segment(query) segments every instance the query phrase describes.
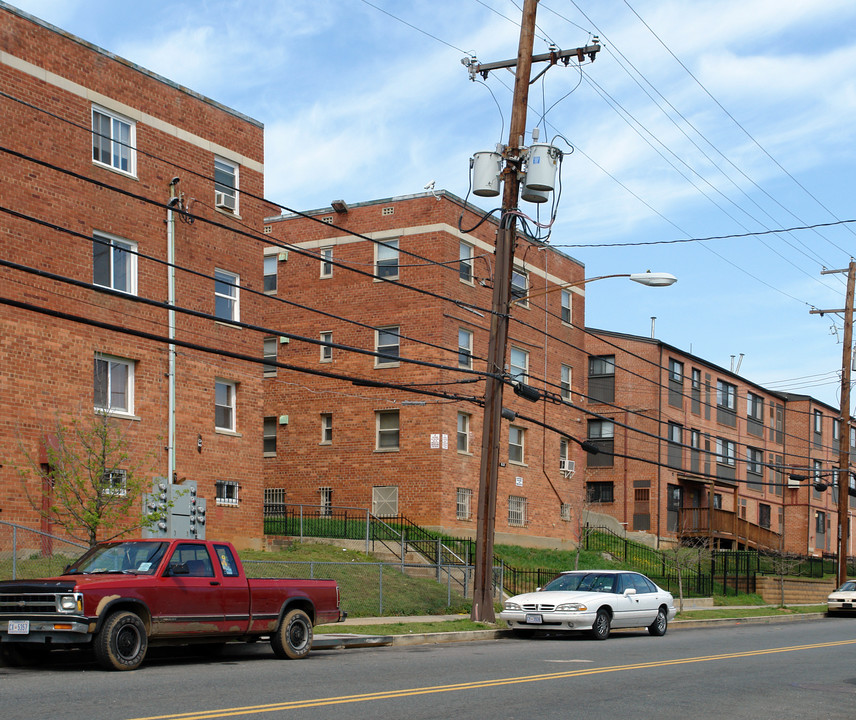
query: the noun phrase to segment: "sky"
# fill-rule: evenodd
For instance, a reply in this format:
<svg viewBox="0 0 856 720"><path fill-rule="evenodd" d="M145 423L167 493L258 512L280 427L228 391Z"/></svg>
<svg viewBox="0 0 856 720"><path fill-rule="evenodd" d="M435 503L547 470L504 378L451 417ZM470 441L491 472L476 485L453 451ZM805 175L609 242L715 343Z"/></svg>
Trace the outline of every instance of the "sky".
<svg viewBox="0 0 856 720"><path fill-rule="evenodd" d="M773 390L802 393L839 407L844 315L810 313L845 307L846 274L821 271L846 269L856 246L856 213L851 201L856 149L856 2L845 0L544 0L539 5L534 53L587 46L598 35L602 48L594 62L553 66L530 86L526 143L533 127L565 153L561 167L562 190L548 242L586 265L586 277L650 270L675 274L677 284L654 290L618 278L590 283L586 290L586 325L659 339ZM265 124L265 198L295 211L321 208L340 198L352 203L423 192L429 182L462 198L469 196L469 157L507 140L514 76L504 69L473 82L461 60L468 55L483 63L516 58L523 0L137 0L16 0L12 5ZM520 209L543 222L549 221L550 208L523 203ZM487 211L500 203L470 195L468 200ZM535 64L533 77L547 66Z"/></svg>

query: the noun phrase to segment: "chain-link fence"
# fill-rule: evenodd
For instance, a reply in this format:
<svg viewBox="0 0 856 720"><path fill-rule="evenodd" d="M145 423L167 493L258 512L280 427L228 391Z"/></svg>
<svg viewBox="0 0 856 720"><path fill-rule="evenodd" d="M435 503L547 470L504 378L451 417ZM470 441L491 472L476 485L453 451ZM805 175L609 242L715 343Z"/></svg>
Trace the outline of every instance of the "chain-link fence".
<svg viewBox="0 0 856 720"><path fill-rule="evenodd" d="M0 579L24 579L56 576L61 573L65 566L78 557L87 549L87 545L71 541L46 533L12 523L0 521Z"/></svg>

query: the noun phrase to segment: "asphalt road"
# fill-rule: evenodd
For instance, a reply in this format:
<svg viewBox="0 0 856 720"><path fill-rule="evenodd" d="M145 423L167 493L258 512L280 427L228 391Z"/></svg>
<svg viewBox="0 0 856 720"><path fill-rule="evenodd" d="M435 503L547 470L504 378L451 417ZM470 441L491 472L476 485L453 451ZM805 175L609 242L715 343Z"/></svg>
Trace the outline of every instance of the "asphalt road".
<svg viewBox="0 0 856 720"><path fill-rule="evenodd" d="M316 651L302 661L275 660L268 645L230 646L221 657L177 656L171 651L157 650L138 671L127 673L104 673L81 653L57 653L43 668L0 668L0 716L5 720L127 720L156 717L166 720L221 718L349 718L405 718L412 720L427 718L557 718L674 720L734 719L821 720L853 717L856 694L856 618L827 618L778 624L736 624L729 628L672 630L663 638L648 637L647 633L617 631L604 643L578 636L529 640L507 639L450 644Z"/></svg>

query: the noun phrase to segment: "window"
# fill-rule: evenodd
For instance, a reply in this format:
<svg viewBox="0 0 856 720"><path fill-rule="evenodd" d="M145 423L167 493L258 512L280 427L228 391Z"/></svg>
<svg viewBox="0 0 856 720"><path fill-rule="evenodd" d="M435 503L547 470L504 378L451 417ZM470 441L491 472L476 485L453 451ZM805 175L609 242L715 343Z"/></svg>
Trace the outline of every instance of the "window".
<svg viewBox="0 0 856 720"><path fill-rule="evenodd" d="M563 400L570 401L572 400L572 367L563 364L561 367L561 396Z"/></svg>
<svg viewBox="0 0 856 720"><path fill-rule="evenodd" d="M587 441L598 448L598 453L588 453L587 458L587 465L590 467L610 467L613 465L614 439L614 425L612 421L596 419L594 420L589 420L587 426Z"/></svg>
<svg viewBox="0 0 856 720"><path fill-rule="evenodd" d="M331 487L319 487L320 501L320 516L324 517L328 517L332 516L332 509L333 491Z"/></svg>
<svg viewBox="0 0 856 720"><path fill-rule="evenodd" d="M135 295L137 291L137 245L129 241L101 234L95 233L93 241L93 283L100 286Z"/></svg>
<svg viewBox="0 0 856 720"><path fill-rule="evenodd" d="M376 259L375 262L376 267L375 272L376 277L381 278L393 279L398 277L399 273L399 240L387 240L385 241L376 243L375 248Z"/></svg>
<svg viewBox="0 0 856 720"><path fill-rule="evenodd" d="M682 408L683 402L684 364L677 360L670 358L668 363L669 367L668 374L668 403L672 406Z"/></svg>
<svg viewBox="0 0 856 720"><path fill-rule="evenodd" d="M399 450L400 435L399 424L399 411L395 410L389 411L379 411L375 413L376 417L376 451L395 451Z"/></svg>
<svg viewBox="0 0 856 720"><path fill-rule="evenodd" d="M682 362L669 358L669 381L682 385L684 376L684 366Z"/></svg>
<svg viewBox="0 0 856 720"><path fill-rule="evenodd" d="M568 503L561 503L560 508L560 518L562 521L569 522L572 520L571 511L571 505Z"/></svg>
<svg viewBox="0 0 856 720"><path fill-rule="evenodd" d="M333 276L333 247L331 246L320 248L320 256L321 260L320 267L320 278L329 278Z"/></svg>
<svg viewBox="0 0 856 720"><path fill-rule="evenodd" d="M524 299L528 294L528 274L525 270L514 268L511 275L511 286L510 291L512 300L519 300L518 305L524 307L528 307L528 300Z"/></svg>
<svg viewBox="0 0 856 720"><path fill-rule="evenodd" d="M715 448L716 462L720 464L727 465L733 467L736 463L736 447L735 443L723 438L716 438L715 443Z"/></svg>
<svg viewBox="0 0 856 720"><path fill-rule="evenodd" d="M667 466L674 468L683 468L683 428L680 424L669 422L667 429L668 436L667 441Z"/></svg>
<svg viewBox="0 0 856 720"><path fill-rule="evenodd" d="M215 552L224 577L238 577L239 574L235 560L231 550L228 546L216 544L215 547Z"/></svg>
<svg viewBox="0 0 856 720"><path fill-rule="evenodd" d="M223 270L215 269L215 316L220 320L237 322L240 318L239 311L239 286L240 280L239 275Z"/></svg>
<svg viewBox="0 0 856 720"><path fill-rule="evenodd" d="M398 515L398 486L376 486L372 488L372 514L378 517L394 517Z"/></svg>
<svg viewBox="0 0 856 720"><path fill-rule="evenodd" d="M399 326L390 326L376 329L375 337L375 344L376 352L384 357L376 356L375 363L375 367L388 366L399 366L400 344Z"/></svg>
<svg viewBox="0 0 856 720"><path fill-rule="evenodd" d="M513 346L510 351L510 379L517 382L526 383L528 379L528 372L529 352Z"/></svg>
<svg viewBox="0 0 856 720"><path fill-rule="evenodd" d="M230 431L235 431L236 424L235 421L236 409L235 405L236 389L236 383L229 381L219 379L215 381L215 429Z"/></svg>
<svg viewBox="0 0 856 720"><path fill-rule="evenodd" d="M770 529L771 525L771 505L761 503L759 506L759 516L758 523L761 527Z"/></svg>
<svg viewBox="0 0 856 720"><path fill-rule="evenodd" d="M277 292L277 277L278 259L277 255L265 255L263 262L263 292L273 294Z"/></svg>
<svg viewBox="0 0 856 720"><path fill-rule="evenodd" d="M459 276L461 281L469 283L473 283L473 247L467 243L461 241L459 245Z"/></svg>
<svg viewBox="0 0 856 720"><path fill-rule="evenodd" d="M837 418L833 418L832 425L832 434L833 440L838 441L840 440L840 420Z"/></svg>
<svg viewBox="0 0 856 720"><path fill-rule="evenodd" d="M763 491L763 451L755 448L747 447L747 463L746 467L747 479L747 488L758 491Z"/></svg>
<svg viewBox="0 0 856 720"><path fill-rule="evenodd" d="M333 440L333 417L332 413L323 413L320 415L321 423L321 444L332 444Z"/></svg>
<svg viewBox="0 0 856 720"><path fill-rule="evenodd" d="M276 455L277 439L277 430L278 418L274 416L270 417L264 417L263 422L263 454L267 457Z"/></svg>
<svg viewBox="0 0 856 720"><path fill-rule="evenodd" d="M736 428L736 402L737 390L736 386L721 380L717 380L717 422Z"/></svg>
<svg viewBox="0 0 856 720"><path fill-rule="evenodd" d="M239 484L235 481L215 481L216 505L233 506L237 507L239 504Z"/></svg>
<svg viewBox="0 0 856 720"><path fill-rule="evenodd" d="M467 329L460 328L458 332L458 366L464 368L472 368L473 340L473 333Z"/></svg>
<svg viewBox="0 0 856 720"><path fill-rule="evenodd" d="M562 289L561 294L561 321L568 325L572 324L572 295L571 291Z"/></svg>
<svg viewBox="0 0 856 720"><path fill-rule="evenodd" d="M816 533L819 535L824 535L826 528L826 513L818 511L816 514Z"/></svg>
<svg viewBox="0 0 856 720"><path fill-rule="evenodd" d="M470 415L466 413L460 412L457 415L457 451L461 453L469 453L469 437Z"/></svg>
<svg viewBox="0 0 856 720"><path fill-rule="evenodd" d="M284 488L264 488L263 511L265 517L281 515L285 513L286 508L285 503L286 494Z"/></svg>
<svg viewBox="0 0 856 720"><path fill-rule="evenodd" d="M614 399L615 379L615 358L613 354L609 356L593 356L589 358L588 393L590 402L603 402L612 403Z"/></svg>
<svg viewBox="0 0 856 720"><path fill-rule="evenodd" d="M333 349L330 344L332 343L333 339L332 335L333 335L332 331L320 332L320 338L322 345L320 345L320 362L331 362Z"/></svg>
<svg viewBox="0 0 856 720"><path fill-rule="evenodd" d="M105 472L102 477L101 492L102 495L116 496L126 496L127 492L127 470L121 469L113 469Z"/></svg>
<svg viewBox="0 0 856 720"><path fill-rule="evenodd" d="M508 525L513 526L522 527L526 525L527 519L527 498L518 496L509 496L508 505Z"/></svg>
<svg viewBox="0 0 856 720"><path fill-rule="evenodd" d="M134 414L134 398L133 394L134 380L134 365L133 361L97 354L94 360L94 378L93 382L94 396L94 408L114 413Z"/></svg>
<svg viewBox="0 0 856 720"><path fill-rule="evenodd" d="M220 158L214 158L215 202L215 208L238 214L238 166L230 161Z"/></svg>
<svg viewBox="0 0 856 720"><path fill-rule="evenodd" d="M457 488L456 499L456 518L459 520L470 520L472 517L472 490L468 488Z"/></svg>
<svg viewBox="0 0 856 720"><path fill-rule="evenodd" d="M525 429L514 426L510 426L509 431L509 449L508 454L509 458L509 462L517 464L524 464L525 436Z"/></svg>
<svg viewBox="0 0 856 720"><path fill-rule="evenodd" d="M610 503L614 502L614 486L613 482L588 482L586 485L586 501L590 503Z"/></svg>
<svg viewBox="0 0 856 720"><path fill-rule="evenodd" d="M93 161L131 175L136 175L135 124L130 120L122 117L104 109L92 107Z"/></svg>
<svg viewBox="0 0 856 720"><path fill-rule="evenodd" d="M823 484L823 463L819 460L812 460L812 482L813 488L812 493L813 499L818 500L822 499L822 490L818 489L814 484Z"/></svg>
<svg viewBox="0 0 856 720"><path fill-rule="evenodd" d="M275 337L269 337L263 339L263 356L266 363L275 363L277 360L277 353L278 339ZM263 367L263 377L273 377L277 375L277 366L274 364L265 364Z"/></svg>
<svg viewBox="0 0 856 720"><path fill-rule="evenodd" d="M759 437L763 437L764 407L764 398L748 391L747 396L747 429L749 433Z"/></svg>
<svg viewBox="0 0 856 720"><path fill-rule="evenodd" d="M820 447L822 444L822 434L823 418L822 411L818 410L813 410L813 432L814 436L813 440L815 447Z"/></svg>
<svg viewBox="0 0 856 720"><path fill-rule="evenodd" d="M566 438L560 438L559 451L559 471L567 471L569 467L568 463L569 459L570 441Z"/></svg>

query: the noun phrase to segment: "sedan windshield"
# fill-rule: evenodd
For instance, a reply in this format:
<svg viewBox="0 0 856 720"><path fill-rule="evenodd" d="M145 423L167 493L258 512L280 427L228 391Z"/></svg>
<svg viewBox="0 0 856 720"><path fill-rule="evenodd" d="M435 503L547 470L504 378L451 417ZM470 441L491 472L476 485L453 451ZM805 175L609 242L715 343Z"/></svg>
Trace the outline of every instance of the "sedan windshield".
<svg viewBox="0 0 856 720"><path fill-rule="evenodd" d="M549 591L594 592L604 592L609 593L618 592L618 577L613 574L583 573L567 573L559 576L546 585L543 589Z"/></svg>
<svg viewBox="0 0 856 720"><path fill-rule="evenodd" d="M844 591L844 592L856 590L856 581L848 581L841 585L836 591Z"/></svg>
<svg viewBox="0 0 856 720"><path fill-rule="evenodd" d="M65 574L90 573L127 573L151 575L155 573L167 547L167 543L159 541L130 541L124 542L100 544L91 548L79 559L65 570Z"/></svg>

